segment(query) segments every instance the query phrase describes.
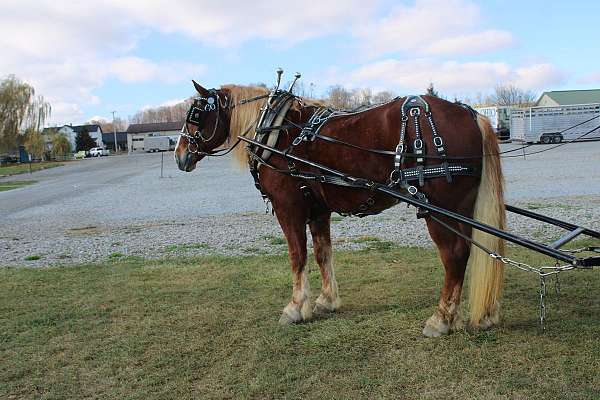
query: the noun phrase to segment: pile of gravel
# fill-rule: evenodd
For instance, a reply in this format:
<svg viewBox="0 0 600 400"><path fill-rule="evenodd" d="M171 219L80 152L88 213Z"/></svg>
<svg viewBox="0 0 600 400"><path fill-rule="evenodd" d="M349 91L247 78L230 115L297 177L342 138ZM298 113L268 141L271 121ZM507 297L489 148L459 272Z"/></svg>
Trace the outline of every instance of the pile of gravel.
<svg viewBox="0 0 600 400"><path fill-rule="evenodd" d="M75 227L71 224L40 226L34 221L29 224L11 225L6 226L0 236L0 246L3 256L0 260L0 266L29 266L40 267L60 264L64 265L103 261L131 256L140 256L148 259L181 256L214 255L237 256L263 254L278 254L286 251L287 247L276 218L270 214L253 212L191 217L184 220L168 219L153 221L113 221L109 224L83 225ZM401 204L378 215L364 218L343 218L334 214L332 225L334 248L338 250L357 250L371 246L376 242L390 242L400 245L428 247L432 246L424 221L415 219L415 209ZM515 205L556 218L577 223L597 229L600 224L600 196L578 196L516 202ZM509 231L543 242L554 240L564 232L560 229L509 213Z"/></svg>

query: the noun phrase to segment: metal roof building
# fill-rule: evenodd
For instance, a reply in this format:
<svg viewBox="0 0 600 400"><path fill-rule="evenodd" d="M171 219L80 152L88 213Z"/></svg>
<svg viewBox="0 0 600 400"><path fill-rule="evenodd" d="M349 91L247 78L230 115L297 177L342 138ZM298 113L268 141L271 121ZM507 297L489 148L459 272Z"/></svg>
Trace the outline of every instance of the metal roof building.
<svg viewBox="0 0 600 400"><path fill-rule="evenodd" d="M600 89L591 89L587 90L578 90L552 91L544 92L536 102L535 106L549 107L567 105L600 103Z"/></svg>

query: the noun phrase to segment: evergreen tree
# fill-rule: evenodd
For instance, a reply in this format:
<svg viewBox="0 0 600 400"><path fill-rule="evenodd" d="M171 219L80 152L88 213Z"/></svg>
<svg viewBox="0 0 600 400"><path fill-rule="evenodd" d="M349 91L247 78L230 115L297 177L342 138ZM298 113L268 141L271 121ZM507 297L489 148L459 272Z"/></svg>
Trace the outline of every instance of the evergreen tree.
<svg viewBox="0 0 600 400"><path fill-rule="evenodd" d="M434 89L434 86L432 82L430 82L430 83L426 90L426 95L432 96L435 97L439 97L439 93Z"/></svg>
<svg viewBox="0 0 600 400"><path fill-rule="evenodd" d="M87 130L83 129L82 131L77 134L75 139L76 145L76 151L88 151L92 148L97 146L96 140L92 139Z"/></svg>

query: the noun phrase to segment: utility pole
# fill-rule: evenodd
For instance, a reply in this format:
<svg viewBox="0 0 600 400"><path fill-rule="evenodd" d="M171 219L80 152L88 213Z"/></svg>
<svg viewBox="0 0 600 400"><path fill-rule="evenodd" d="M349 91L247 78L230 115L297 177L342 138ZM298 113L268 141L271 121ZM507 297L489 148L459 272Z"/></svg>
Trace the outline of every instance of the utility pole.
<svg viewBox="0 0 600 400"><path fill-rule="evenodd" d="M115 116L116 111L112 111L113 121L113 128L114 140L115 152L115 156L118 152L117 137L116 133Z"/></svg>

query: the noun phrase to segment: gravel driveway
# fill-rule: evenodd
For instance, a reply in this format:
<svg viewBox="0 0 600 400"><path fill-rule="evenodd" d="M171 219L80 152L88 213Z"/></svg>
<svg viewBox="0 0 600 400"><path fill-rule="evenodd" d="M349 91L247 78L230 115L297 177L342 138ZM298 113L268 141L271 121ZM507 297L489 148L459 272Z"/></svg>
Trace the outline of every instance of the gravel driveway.
<svg viewBox="0 0 600 400"><path fill-rule="evenodd" d="M250 254L280 252L286 248L276 218L265 212L265 208L248 172L239 170L229 159L205 159L194 172L189 174L178 171L170 153L126 155L72 162L62 167L1 179L0 181L33 179L39 182L28 187L0 193L0 220L3 226L0 234L1 266L16 265L40 266L98 261L132 255L150 258L183 255L214 254ZM507 202L596 229L600 229L600 142L574 144L532 156L504 159L504 167L507 184ZM400 205L377 216L362 219L334 217L333 234L337 248L354 249L368 246L377 240L420 246L431 246L423 221L414 218L414 209ZM560 235L560 229L548 229L530 220L509 216L510 230L544 241ZM532 146L528 151L544 150L545 146ZM516 147L512 145L503 145L503 151ZM161 157L165 159L161 178Z"/></svg>

